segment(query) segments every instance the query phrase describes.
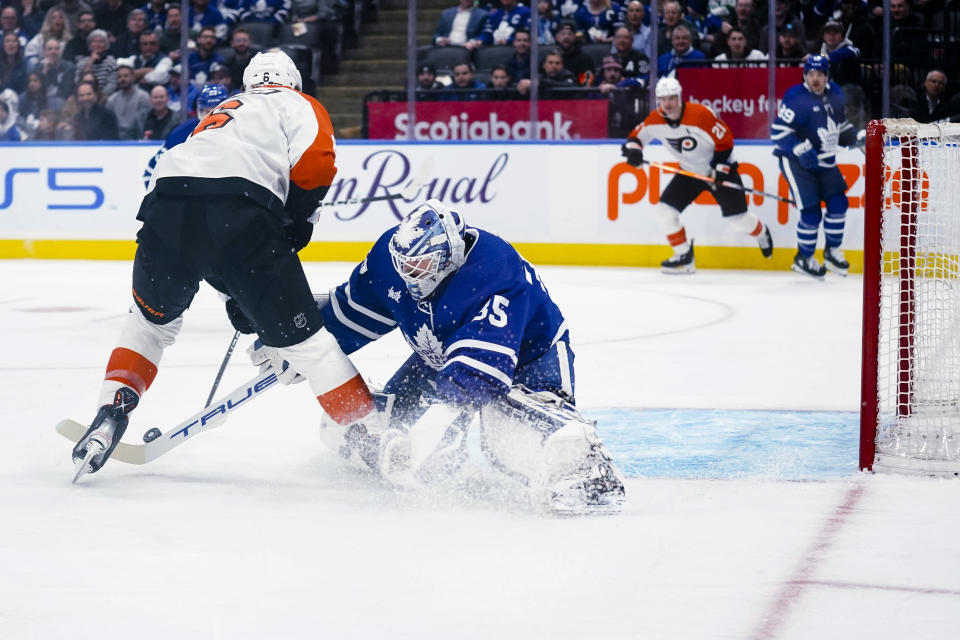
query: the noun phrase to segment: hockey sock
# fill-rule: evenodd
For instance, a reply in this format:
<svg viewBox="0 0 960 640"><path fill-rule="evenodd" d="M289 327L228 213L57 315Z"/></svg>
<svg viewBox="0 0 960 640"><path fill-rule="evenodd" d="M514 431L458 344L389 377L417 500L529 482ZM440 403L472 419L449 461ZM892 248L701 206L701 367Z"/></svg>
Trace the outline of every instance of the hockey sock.
<svg viewBox="0 0 960 640"><path fill-rule="evenodd" d="M813 254L816 248L818 233L822 214L818 206L805 209L801 211L801 215L797 225L797 232L798 252L805 256L809 256Z"/></svg>
<svg viewBox="0 0 960 640"><path fill-rule="evenodd" d="M679 211L673 207L663 202L659 202L654 208L653 212L661 228L666 235L668 242L673 248L676 254L681 255L686 253L690 250L690 246L687 240L685 229L679 222Z"/></svg>
<svg viewBox="0 0 960 640"><path fill-rule="evenodd" d="M824 217L824 227L826 246L831 247L836 247L842 245L845 223L845 212L837 213L827 211Z"/></svg>
<svg viewBox="0 0 960 640"><path fill-rule="evenodd" d="M685 230L682 226L680 230L675 233L668 235L667 238L668 242L674 250L675 254L680 255L686 254L691 248L686 236Z"/></svg>
<svg viewBox="0 0 960 640"><path fill-rule="evenodd" d="M754 213L749 212L723 218L727 221L735 228L754 237L759 236L763 231L764 225Z"/></svg>
<svg viewBox="0 0 960 640"><path fill-rule="evenodd" d="M326 413L337 423L345 426L358 421L376 411L372 396L360 373L341 385L317 396L318 401Z"/></svg>

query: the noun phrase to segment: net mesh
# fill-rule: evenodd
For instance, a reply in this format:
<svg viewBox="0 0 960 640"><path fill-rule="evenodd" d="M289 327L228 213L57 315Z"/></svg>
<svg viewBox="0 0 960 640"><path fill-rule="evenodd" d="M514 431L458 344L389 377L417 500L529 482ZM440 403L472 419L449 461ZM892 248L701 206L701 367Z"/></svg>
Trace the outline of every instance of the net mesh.
<svg viewBox="0 0 960 640"><path fill-rule="evenodd" d="M878 361L878 421L876 443L878 462L885 457L926 461L960 462L960 125L919 125L911 120L887 120L883 144L883 167L882 258Z"/></svg>

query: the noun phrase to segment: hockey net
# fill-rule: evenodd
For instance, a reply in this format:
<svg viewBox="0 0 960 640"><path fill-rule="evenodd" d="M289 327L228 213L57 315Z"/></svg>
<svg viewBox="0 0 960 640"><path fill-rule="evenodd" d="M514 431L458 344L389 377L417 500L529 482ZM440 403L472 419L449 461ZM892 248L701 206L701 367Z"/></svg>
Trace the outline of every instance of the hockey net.
<svg viewBox="0 0 960 640"><path fill-rule="evenodd" d="M891 119L871 122L867 129L864 258L864 289L860 467L880 471L952 477L960 476L960 125L926 125L911 120Z"/></svg>

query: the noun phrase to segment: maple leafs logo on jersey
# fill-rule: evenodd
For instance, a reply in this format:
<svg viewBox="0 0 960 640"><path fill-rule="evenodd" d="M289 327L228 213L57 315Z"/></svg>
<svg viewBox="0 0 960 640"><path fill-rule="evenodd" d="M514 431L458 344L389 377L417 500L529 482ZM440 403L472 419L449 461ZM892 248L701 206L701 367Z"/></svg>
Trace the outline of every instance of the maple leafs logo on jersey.
<svg viewBox="0 0 960 640"><path fill-rule="evenodd" d="M408 339L411 347L429 367L438 371L445 365L445 358L443 352L443 346L428 326L424 323L416 333L412 342Z"/></svg>
<svg viewBox="0 0 960 640"><path fill-rule="evenodd" d="M395 301L395 302L399 302L402 294L400 290L395 290L392 286L388 289L387 297Z"/></svg>
<svg viewBox="0 0 960 640"><path fill-rule="evenodd" d="M394 242L402 248L409 248L413 242L419 238L425 233L425 229L419 227L419 225L423 212L418 210L409 215L406 219L401 222L394 235Z"/></svg>
<svg viewBox="0 0 960 640"><path fill-rule="evenodd" d="M822 153L836 154L839 143L839 128L833 118L828 116L826 122L827 127L817 127L817 133L821 141L820 148Z"/></svg>

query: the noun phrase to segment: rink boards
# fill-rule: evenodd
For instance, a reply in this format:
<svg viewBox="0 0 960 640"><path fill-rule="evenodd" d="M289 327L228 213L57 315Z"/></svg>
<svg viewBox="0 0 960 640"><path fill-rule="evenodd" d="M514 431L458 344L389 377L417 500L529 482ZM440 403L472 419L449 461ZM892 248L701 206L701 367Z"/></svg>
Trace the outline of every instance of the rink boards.
<svg viewBox="0 0 960 640"><path fill-rule="evenodd" d="M305 260L361 260L373 241L417 201L433 197L459 209L470 223L486 228L513 242L528 259L543 264L657 266L670 252L651 212L670 176L655 168L635 169L621 162L618 140L556 143L412 143L373 141L338 142L338 174L327 198L334 201L398 194L429 156L434 159L434 168L415 199L325 207L312 242L301 254ZM0 198L0 258L130 259L135 251L136 213L144 193L143 169L158 147L153 143L116 143L82 144L23 143L0 145L3 194ZM727 227L709 191L703 193L680 218L696 245L697 265L702 268L788 268L795 250L796 208L761 195L748 195L749 208L770 226L776 249L773 262L762 259L753 239ZM849 209L844 245L855 271L861 269L863 234L863 155L858 151L842 151L838 161L848 184ZM742 141L735 148L745 186L789 198L789 192L768 144ZM669 163L670 157L662 146L654 145L644 154L648 160Z"/></svg>

